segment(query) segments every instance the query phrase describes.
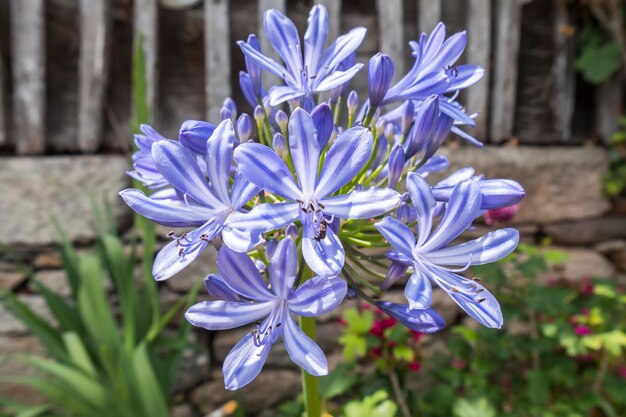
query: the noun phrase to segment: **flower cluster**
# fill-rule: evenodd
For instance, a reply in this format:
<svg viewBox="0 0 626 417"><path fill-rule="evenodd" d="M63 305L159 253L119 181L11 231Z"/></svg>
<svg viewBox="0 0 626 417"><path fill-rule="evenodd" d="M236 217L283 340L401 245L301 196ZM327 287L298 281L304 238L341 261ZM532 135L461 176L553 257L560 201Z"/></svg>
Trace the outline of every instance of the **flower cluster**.
<svg viewBox="0 0 626 417"><path fill-rule="evenodd" d="M349 82L364 65L355 62L355 51L365 37L365 28L354 29L327 46L328 18L326 9L319 4L312 9L302 43L293 22L276 10L266 11L263 24L268 40L282 60L282 64L265 55L255 35L238 43L245 56L247 71L240 73L241 89L253 108L252 115L240 114L232 98L225 99L220 122L185 121L177 141L165 138L146 125L135 139L138 148L130 175L150 190L149 195L138 189L123 190L120 195L133 210L159 224L187 230L181 234L169 233L170 242L157 254L153 272L156 280L168 279L193 262L209 244L218 248L217 274L206 277L206 289L214 300L193 305L185 315L192 324L214 331L255 323L254 329L235 346L224 362L225 387L235 390L251 382L260 371L273 343L282 338L290 358L313 376L328 373L325 354L298 325L294 317L314 317L335 309L345 297L361 297L416 333L436 332L446 324L432 307L432 283L444 290L471 316L484 325L497 328L503 324L499 303L479 281L459 275L470 266L493 262L509 254L518 244L518 232L513 229L495 230L469 242L457 244L456 239L487 211L517 204L525 194L518 183L505 179L487 179L466 167L433 184L426 181L430 173L447 168L447 158L434 154L452 131L476 146L482 145L460 127L473 125L473 115L468 115L456 100L459 91L480 80L483 70L475 65L455 65L467 42L464 31L447 38L443 23L411 45L415 62L411 70L394 84L394 62L385 54L374 55L368 65L369 97L359 106L358 93L349 90ZM384 291L406 277L406 305L384 301ZM285 84L263 88L262 73L277 75ZM384 278L378 287L371 282L378 276Z"/></svg>

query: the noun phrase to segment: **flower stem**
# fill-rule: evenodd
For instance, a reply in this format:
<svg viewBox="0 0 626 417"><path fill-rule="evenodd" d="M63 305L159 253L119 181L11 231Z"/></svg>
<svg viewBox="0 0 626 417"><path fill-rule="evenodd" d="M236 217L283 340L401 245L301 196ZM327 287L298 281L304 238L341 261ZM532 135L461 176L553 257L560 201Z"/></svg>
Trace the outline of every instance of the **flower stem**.
<svg viewBox="0 0 626 417"><path fill-rule="evenodd" d="M321 417L321 400L319 392L319 383L318 378L308 373L303 368L302 373L302 377L303 395L307 417ZM314 317L306 317L300 316L299 319L301 329L314 341L316 338L316 323Z"/></svg>

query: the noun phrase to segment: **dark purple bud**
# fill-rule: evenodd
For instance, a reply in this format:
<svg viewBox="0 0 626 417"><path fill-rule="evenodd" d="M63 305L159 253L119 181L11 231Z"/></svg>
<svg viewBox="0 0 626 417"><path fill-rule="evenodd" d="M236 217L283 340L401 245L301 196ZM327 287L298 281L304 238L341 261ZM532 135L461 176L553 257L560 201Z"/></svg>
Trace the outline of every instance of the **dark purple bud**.
<svg viewBox="0 0 626 417"><path fill-rule="evenodd" d="M395 145L391 151L389 156L388 169L388 187L394 189L395 189L402 173L406 161L404 151L400 145Z"/></svg>
<svg viewBox="0 0 626 417"><path fill-rule="evenodd" d="M271 259L276 249L278 242L275 238L271 238L266 242L265 247L265 255L268 260Z"/></svg>
<svg viewBox="0 0 626 417"><path fill-rule="evenodd" d="M445 328L445 321L433 308L423 309L410 309L409 305L380 301L376 303L380 309L388 315L396 319L409 329L423 333L433 333Z"/></svg>
<svg viewBox="0 0 626 417"><path fill-rule="evenodd" d="M437 123L439 114L439 107L438 96L432 95L424 100L418 109L413 126L407 141L405 143L405 157L409 159L416 154L424 149L431 139L437 127Z"/></svg>
<svg viewBox="0 0 626 417"><path fill-rule="evenodd" d="M246 113L242 113L239 117L237 121L237 132L239 137L239 141L242 143L247 142L251 134L252 130L252 118Z"/></svg>
<svg viewBox="0 0 626 417"><path fill-rule="evenodd" d="M359 102L358 93L354 90L353 90L348 94L347 103L347 107L349 114L350 115L354 115L357 109Z"/></svg>
<svg viewBox="0 0 626 417"><path fill-rule="evenodd" d="M291 223L286 227L285 232L286 236L288 236L295 240L296 239L297 239L299 233L298 231L298 227L293 223Z"/></svg>
<svg viewBox="0 0 626 417"><path fill-rule="evenodd" d="M426 151L424 157L425 159L429 159L433 155L434 155L449 134L454 122L454 119L442 113L440 113L435 130L431 138L426 147Z"/></svg>
<svg viewBox="0 0 626 417"><path fill-rule="evenodd" d="M408 100L405 104L403 108L402 117L402 133L405 137L408 133L410 128L413 121L414 113L415 109L412 100Z"/></svg>
<svg viewBox="0 0 626 417"><path fill-rule="evenodd" d="M333 132L334 128L333 114L328 104L323 103L314 108L311 114L311 116L317 131L317 138L320 145L320 149L324 149L326 146Z"/></svg>
<svg viewBox="0 0 626 417"><path fill-rule="evenodd" d="M278 125L283 135L287 133L287 127L289 118L287 114L282 110L278 110L276 113L275 118L276 122Z"/></svg>
<svg viewBox="0 0 626 417"><path fill-rule="evenodd" d="M368 73L368 88L370 104L373 107L377 107L383 100L392 82L394 71L394 66L393 62L389 56L379 52L370 59Z"/></svg>
<svg viewBox="0 0 626 417"><path fill-rule="evenodd" d="M286 151L286 141L284 137L281 133L277 132L273 137L272 146L276 153L277 154L282 158L284 155Z"/></svg>
<svg viewBox="0 0 626 417"><path fill-rule="evenodd" d="M188 120L182 124L179 134L179 139L182 144L193 151L200 154L207 155L206 145L207 141L215 129L215 125L204 121Z"/></svg>
<svg viewBox="0 0 626 417"><path fill-rule="evenodd" d="M232 119L232 114L228 108L224 107L223 106L220 110L220 117L222 121Z"/></svg>
<svg viewBox="0 0 626 417"><path fill-rule="evenodd" d="M356 299L358 297L358 293L357 292L353 287L349 286L348 287L346 295L346 298L350 300Z"/></svg>
<svg viewBox="0 0 626 417"><path fill-rule="evenodd" d="M245 98L248 103L254 108L257 104L257 98L256 94L254 90L253 82L249 74L241 70L239 74L239 79L240 87Z"/></svg>
<svg viewBox="0 0 626 417"><path fill-rule="evenodd" d="M407 224L411 224L415 222L417 218L417 214L415 208L411 205L405 202L400 205L396 211L396 218L401 222Z"/></svg>
<svg viewBox="0 0 626 417"><path fill-rule="evenodd" d="M264 122L265 118L265 111L262 106L257 105L254 110L253 115L254 118L257 123L257 124L261 124Z"/></svg>

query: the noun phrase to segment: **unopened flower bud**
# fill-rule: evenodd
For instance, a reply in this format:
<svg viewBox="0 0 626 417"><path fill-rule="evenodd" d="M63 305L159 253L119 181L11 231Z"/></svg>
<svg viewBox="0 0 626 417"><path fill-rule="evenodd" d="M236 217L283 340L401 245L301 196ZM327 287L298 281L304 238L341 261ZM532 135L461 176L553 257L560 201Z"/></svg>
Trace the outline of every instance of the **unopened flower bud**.
<svg viewBox="0 0 626 417"><path fill-rule="evenodd" d="M182 124L179 134L179 140L183 145L197 153L205 155L207 152L206 146L207 141L215 129L215 125L204 121L188 120Z"/></svg>
<svg viewBox="0 0 626 417"><path fill-rule="evenodd" d="M284 137L281 133L276 133L273 138L272 145L273 148L278 155L282 158L284 155L286 151L286 141Z"/></svg>
<svg viewBox="0 0 626 417"><path fill-rule="evenodd" d="M491 225L495 223L506 224L511 223L515 216L518 210L518 205L513 205L506 207L498 208L487 210L484 215L485 222L487 225Z"/></svg>
<svg viewBox="0 0 626 417"><path fill-rule="evenodd" d="M264 122L265 118L265 112L262 106L256 106L253 113L253 116L257 124L261 124Z"/></svg>
<svg viewBox="0 0 626 417"><path fill-rule="evenodd" d="M265 251L265 255L268 260L271 259L277 247L278 242L275 238L271 238L266 242Z"/></svg>
<svg viewBox="0 0 626 417"><path fill-rule="evenodd" d="M223 108L227 108L231 115L231 117L236 118L237 116L237 107L235 102L231 97L227 97L224 101L223 104Z"/></svg>
<svg viewBox="0 0 626 417"><path fill-rule="evenodd" d="M227 120L232 118L232 114L228 108L224 107L222 107L220 111L220 119L223 120Z"/></svg>
<svg viewBox="0 0 626 417"><path fill-rule="evenodd" d="M384 133L385 137L389 143L393 143L395 138L395 125L391 123L387 123L385 127Z"/></svg>
<svg viewBox="0 0 626 417"><path fill-rule="evenodd" d="M247 142L251 134L252 130L252 121L250 117L247 113L242 113L239 117L237 121L237 132L239 137L239 141L242 143Z"/></svg>
<svg viewBox="0 0 626 417"><path fill-rule="evenodd" d="M403 149L400 145L395 145L391 151L389 156L388 169L388 187L392 189L396 188L398 181L401 175L406 161Z"/></svg>
<svg viewBox="0 0 626 417"><path fill-rule="evenodd" d="M358 93L354 90L353 90L348 94L347 103L346 103L349 115L354 115L357 109L359 102Z"/></svg>
<svg viewBox="0 0 626 417"><path fill-rule="evenodd" d="M394 71L394 65L389 55L378 53L370 59L368 71L368 89L370 104L373 107L377 107L383 100L392 82Z"/></svg>
<svg viewBox="0 0 626 417"><path fill-rule="evenodd" d="M288 236L295 240L298 236L299 232L298 231L298 227L293 223L291 223L286 227L285 232L286 236Z"/></svg>
<svg viewBox="0 0 626 417"><path fill-rule="evenodd" d="M355 299L357 298L358 294L356 290L353 287L349 286L348 287L346 294L346 298L350 300Z"/></svg>
<svg viewBox="0 0 626 417"><path fill-rule="evenodd" d="M269 100L269 96L266 96L262 98L263 108L265 112L265 114L270 115L272 112L272 107L270 104Z"/></svg>
<svg viewBox="0 0 626 417"><path fill-rule="evenodd" d="M387 124L386 118L384 117L380 117L377 121L376 119L375 126L376 136L378 136L382 135L385 128Z"/></svg>
<svg viewBox="0 0 626 417"><path fill-rule="evenodd" d="M256 259L254 262L257 269L260 274L263 274L265 271L267 267L264 262L259 259Z"/></svg>
<svg viewBox="0 0 626 417"><path fill-rule="evenodd" d="M410 128L413 121L414 113L414 105L412 101L408 100L403 107L402 118L402 133L405 137L408 133Z"/></svg>
<svg viewBox="0 0 626 417"><path fill-rule="evenodd" d="M276 122L278 125L284 136L287 133L288 115L282 110L278 110L276 113L275 118Z"/></svg>

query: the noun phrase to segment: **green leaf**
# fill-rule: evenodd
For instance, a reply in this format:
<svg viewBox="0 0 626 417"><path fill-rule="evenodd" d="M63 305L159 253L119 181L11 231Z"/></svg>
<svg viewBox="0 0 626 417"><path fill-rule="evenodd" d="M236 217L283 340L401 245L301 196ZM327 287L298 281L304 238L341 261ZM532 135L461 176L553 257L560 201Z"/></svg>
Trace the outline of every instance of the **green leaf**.
<svg viewBox="0 0 626 417"><path fill-rule="evenodd" d="M92 377L97 377L97 372L85 346L77 333L71 332L63 333L63 340L68 353L69 358L72 364Z"/></svg>
<svg viewBox="0 0 626 417"><path fill-rule="evenodd" d="M414 357L414 351L409 346L405 345L398 345L392 348L392 352L395 359L405 362L409 362L413 361Z"/></svg>
<svg viewBox="0 0 626 417"><path fill-rule="evenodd" d="M621 52L619 46L614 42L608 42L604 44L596 46L584 46L575 64L576 69L581 72L584 79L591 84L598 85L605 81L619 70L621 66Z"/></svg>
<svg viewBox="0 0 626 417"><path fill-rule="evenodd" d="M476 399L470 400L462 398L457 400L454 404L453 409L453 413L454 417L496 417L496 411L492 404L485 398L481 397Z"/></svg>
<svg viewBox="0 0 626 417"><path fill-rule="evenodd" d="M345 320L348 331L353 332L359 334L363 334L368 333L373 325L374 320L374 316L372 312L368 310L364 310L360 312L355 308L353 307L346 310L343 315L343 319Z"/></svg>
<svg viewBox="0 0 626 417"><path fill-rule="evenodd" d="M341 336L339 340L343 347L343 356L347 361L351 361L357 358L360 358L365 356L367 352L367 342L366 338L357 334L352 333L348 333Z"/></svg>
<svg viewBox="0 0 626 417"><path fill-rule="evenodd" d="M380 390L373 394L364 398L359 401L351 401L346 404L344 408L344 413L345 417L394 417L397 412L397 405L389 399L387 392Z"/></svg>
<svg viewBox="0 0 626 417"><path fill-rule="evenodd" d="M144 411L143 415L153 417L169 417L169 410L165 400L165 396L161 389L148 355L147 349L145 344L141 344L136 350L131 361L133 374L135 379L134 384L139 401Z"/></svg>
<svg viewBox="0 0 626 417"><path fill-rule="evenodd" d="M320 393L324 398L329 399L348 393L356 384L358 380L357 376L349 372L354 368L354 365L349 363L343 363L338 366L327 376L319 378Z"/></svg>

